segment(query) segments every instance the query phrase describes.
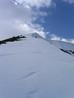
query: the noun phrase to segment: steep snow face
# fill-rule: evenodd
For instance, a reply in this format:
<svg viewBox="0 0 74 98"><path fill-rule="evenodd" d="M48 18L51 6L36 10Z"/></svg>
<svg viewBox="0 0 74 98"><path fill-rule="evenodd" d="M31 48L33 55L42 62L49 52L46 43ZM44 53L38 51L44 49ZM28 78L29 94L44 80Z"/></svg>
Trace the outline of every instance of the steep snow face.
<svg viewBox="0 0 74 98"><path fill-rule="evenodd" d="M17 42L8 43L4 45L4 44L0 46L0 98L74 98L74 57L70 56L71 55L66 54L46 41L40 38L36 38L30 37Z"/></svg>

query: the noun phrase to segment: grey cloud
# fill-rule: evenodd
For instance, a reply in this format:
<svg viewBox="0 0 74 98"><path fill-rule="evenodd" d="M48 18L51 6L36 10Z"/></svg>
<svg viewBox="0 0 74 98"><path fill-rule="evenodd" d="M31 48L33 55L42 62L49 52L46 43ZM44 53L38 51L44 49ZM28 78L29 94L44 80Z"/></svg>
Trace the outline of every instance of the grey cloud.
<svg viewBox="0 0 74 98"><path fill-rule="evenodd" d="M13 4L10 0L1 0L0 3L0 32L8 32L12 33L13 32L17 32L16 25L16 23L17 21L30 22L31 20L32 13L31 13L30 9L24 8L20 5L17 6Z"/></svg>

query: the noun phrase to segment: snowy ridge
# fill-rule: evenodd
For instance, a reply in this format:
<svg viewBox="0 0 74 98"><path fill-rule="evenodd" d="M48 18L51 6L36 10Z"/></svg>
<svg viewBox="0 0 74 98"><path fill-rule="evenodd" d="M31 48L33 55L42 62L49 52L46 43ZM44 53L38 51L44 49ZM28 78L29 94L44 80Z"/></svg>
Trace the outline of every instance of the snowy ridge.
<svg viewBox="0 0 74 98"><path fill-rule="evenodd" d="M22 35L14 36L0 41L0 45L3 44L7 44L5 43L10 42L19 41L23 39L21 38L27 38L25 37L29 38L33 37L31 38L40 38L47 41L51 44L55 46L60 49L60 50L73 56L74 54L74 44L67 42L55 40L51 40L49 37L49 39L45 37L44 39L41 35L40 35L37 33L29 33L31 34Z"/></svg>
<svg viewBox="0 0 74 98"><path fill-rule="evenodd" d="M49 39L45 37L44 39L41 35L40 35L37 33L31 33L29 34L24 35L26 36L22 35L14 36L0 41L0 45L3 44L7 44L5 43L10 42L19 41L23 39L21 38L27 38L25 37L30 38L32 37L33 38L40 38L47 41L51 44L55 46L61 50L62 51L71 55L74 55L74 44L67 42L55 40L51 40L49 37Z"/></svg>
<svg viewBox="0 0 74 98"><path fill-rule="evenodd" d="M50 43L58 48L62 51L71 55L74 55L74 44L62 41L53 40L49 40Z"/></svg>
<svg viewBox="0 0 74 98"><path fill-rule="evenodd" d="M48 37L43 38L43 37L36 33L34 33L33 32L32 37L39 38L41 38L47 41L51 44L58 48L65 53L66 53L73 56L74 54L74 44L67 42L56 40L52 40Z"/></svg>

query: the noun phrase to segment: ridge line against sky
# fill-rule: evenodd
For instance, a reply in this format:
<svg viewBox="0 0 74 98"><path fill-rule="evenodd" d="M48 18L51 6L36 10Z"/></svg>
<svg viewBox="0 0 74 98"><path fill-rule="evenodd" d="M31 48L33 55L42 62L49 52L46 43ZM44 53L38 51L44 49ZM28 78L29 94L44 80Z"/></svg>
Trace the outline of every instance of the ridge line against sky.
<svg viewBox="0 0 74 98"><path fill-rule="evenodd" d="M45 33L46 35L49 31L50 35L50 36L54 37L51 39L55 39L55 37L56 35L56 41L58 38L57 36L60 36L59 39L59 41L61 37L63 38L63 36L61 36L60 35L66 35L59 32L59 34L56 31L57 31L59 30L55 30L55 32L52 32L54 31L49 28L52 28L53 26L51 27L50 21L48 21L50 23L46 23L48 22L46 21L51 19L47 19L49 18L47 17L51 18L49 17L53 15L52 14L56 12L53 12L57 9L57 5L59 5L56 3L60 1L58 0L0 0L0 13L1 11L0 18L0 28L1 26L0 30L1 34L0 33L0 38L5 36L8 35L6 36L14 35L20 32L21 34L21 32L24 33L31 33L36 32L40 34L41 36L45 37ZM68 3L69 4L68 6L70 5L71 7L71 4L74 4L74 0L59 0L62 2ZM52 23L56 25L55 23L51 21ZM46 30L47 27L49 30ZM55 36L51 36L54 35L55 35ZM66 38L65 40L67 40ZM60 23L61 25L61 22ZM67 36L67 33L66 34ZM73 33L72 34L73 36Z"/></svg>

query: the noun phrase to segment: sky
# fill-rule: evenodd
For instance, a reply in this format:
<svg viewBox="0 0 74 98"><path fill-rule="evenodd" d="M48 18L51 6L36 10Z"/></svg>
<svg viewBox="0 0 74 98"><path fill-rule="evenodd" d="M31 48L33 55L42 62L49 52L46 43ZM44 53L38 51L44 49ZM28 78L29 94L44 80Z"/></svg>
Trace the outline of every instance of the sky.
<svg viewBox="0 0 74 98"><path fill-rule="evenodd" d="M50 34L48 35L57 39L58 37L61 38L70 39L74 39L74 26L73 28L74 20L74 0L0 0L0 38L3 38L5 36L15 35L21 33L31 33L36 32L43 36L43 37L48 34Z"/></svg>

